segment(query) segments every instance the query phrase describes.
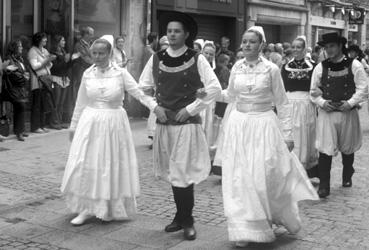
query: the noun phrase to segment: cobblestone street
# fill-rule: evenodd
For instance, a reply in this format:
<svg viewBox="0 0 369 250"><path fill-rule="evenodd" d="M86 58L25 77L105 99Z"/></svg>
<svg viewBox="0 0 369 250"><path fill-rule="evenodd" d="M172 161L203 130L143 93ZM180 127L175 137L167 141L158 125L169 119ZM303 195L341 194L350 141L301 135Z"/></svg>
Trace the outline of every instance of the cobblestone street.
<svg viewBox="0 0 369 250"><path fill-rule="evenodd" d="M81 227L72 227L69 222L75 214L69 214L59 190L61 180L69 148L68 132L64 130L42 135L31 135L24 143L11 139L0 144L0 249L125 249L220 249L232 249L235 247L227 240L227 231L223 209L220 176L212 176L196 187L196 202L194 213L198 237L195 241L184 241L181 233L166 234L162 229L171 220L174 213L174 205L170 187L167 183L155 180L152 173L152 164L151 151L148 146L151 142L146 137L146 122L142 120L131 120L131 126L133 130L140 170L141 195L138 199L138 215L126 221L105 223L94 218ZM277 240L269 244L250 244L247 249L369 249L369 170L367 166L369 161L369 121L366 107L361 110L361 115L364 133L364 141L362 149L356 154L355 165L356 173L353 179L353 187L346 189L341 187L341 169L340 156L336 157L333 164L333 181L331 193L328 199L314 202L308 201L300 203L300 212L304 226L298 234L292 235L279 228Z"/></svg>

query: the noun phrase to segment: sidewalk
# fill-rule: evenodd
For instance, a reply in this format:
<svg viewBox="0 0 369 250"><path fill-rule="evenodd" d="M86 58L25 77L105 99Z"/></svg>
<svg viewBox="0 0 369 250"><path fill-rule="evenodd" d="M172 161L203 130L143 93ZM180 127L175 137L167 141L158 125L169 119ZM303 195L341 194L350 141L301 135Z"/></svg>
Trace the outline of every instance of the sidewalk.
<svg viewBox="0 0 369 250"><path fill-rule="evenodd" d="M167 183L154 180L152 173L152 152L147 148L151 141L146 138L145 120L131 120L131 127L133 131L140 171L141 195L138 199L138 214L126 221L105 223L93 218L81 227L72 227L69 222L75 216L67 210L59 189L69 148L68 131L62 130L40 135L32 135L24 142L9 140L0 144L0 249L74 249L78 250L89 249L134 249L138 250L151 249L202 249L221 250L234 248L227 238L227 230L223 213L220 179L218 176L210 176L207 180L196 187L196 202L194 213L198 234L197 241L183 241L182 232L167 234L163 229L171 220L175 210L170 187ZM368 138L369 130L368 114L363 112L364 142L363 148L358 152L355 165L357 171L353 180L355 185L350 189L340 188L340 157L334 159L332 195L327 200L313 202L309 201L300 203L300 212L303 222L303 229L295 236L282 231L275 242L270 244L249 244L248 249L369 249L369 181L369 170L367 170L369 142Z"/></svg>

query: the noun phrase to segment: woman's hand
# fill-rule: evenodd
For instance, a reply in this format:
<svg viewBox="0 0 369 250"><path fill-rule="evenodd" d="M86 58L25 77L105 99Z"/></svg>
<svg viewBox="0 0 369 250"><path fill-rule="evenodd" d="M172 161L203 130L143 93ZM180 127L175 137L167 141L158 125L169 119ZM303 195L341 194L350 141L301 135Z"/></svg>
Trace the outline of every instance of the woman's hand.
<svg viewBox="0 0 369 250"><path fill-rule="evenodd" d="M69 141L72 142L74 137L75 131L74 130L70 130L69 133Z"/></svg>
<svg viewBox="0 0 369 250"><path fill-rule="evenodd" d="M285 142L287 146L289 151L290 151L291 153L294 148L294 142L292 141L285 141Z"/></svg>

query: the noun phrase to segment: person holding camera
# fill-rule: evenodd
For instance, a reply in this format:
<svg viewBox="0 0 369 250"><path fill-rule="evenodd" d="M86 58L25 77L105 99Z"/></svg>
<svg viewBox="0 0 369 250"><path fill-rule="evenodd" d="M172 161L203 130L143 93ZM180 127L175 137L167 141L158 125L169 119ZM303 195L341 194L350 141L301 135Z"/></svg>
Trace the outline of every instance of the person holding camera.
<svg viewBox="0 0 369 250"><path fill-rule="evenodd" d="M368 79L363 67L359 61L346 56L346 47L347 39L341 36L337 33L327 33L322 36L322 41L318 42L319 45L324 47L327 54L328 58L317 65L313 72L310 91L311 99L319 108L318 113L316 133L317 133L317 148L319 152L318 171L320 182L318 193L321 199L327 197L330 193L330 173L332 162L332 156L336 155L340 151L342 154L342 161L343 165L342 182L343 187L352 187L352 177L355 171L353 167L354 159L354 153L359 150L362 144L362 134L358 112L357 108L359 103L364 101L367 97L368 91L367 83Z"/></svg>

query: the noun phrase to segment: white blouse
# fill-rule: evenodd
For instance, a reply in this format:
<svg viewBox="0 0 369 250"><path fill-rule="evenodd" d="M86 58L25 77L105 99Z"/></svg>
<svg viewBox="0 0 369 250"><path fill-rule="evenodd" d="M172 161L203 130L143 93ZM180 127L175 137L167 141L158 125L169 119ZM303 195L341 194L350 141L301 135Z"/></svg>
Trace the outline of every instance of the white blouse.
<svg viewBox="0 0 369 250"><path fill-rule="evenodd" d="M291 119L292 115L292 107L289 103L285 90L279 67L264 58L259 57L258 61L253 63L249 63L244 59L236 62L231 71L228 88L222 91L222 95L219 101L229 102L236 101L237 105L241 106L248 111L267 111L272 110L274 105L277 107L278 116L280 120L285 140L292 141L292 123Z"/></svg>
<svg viewBox="0 0 369 250"><path fill-rule="evenodd" d="M126 91L135 98L147 106L153 105L149 102L153 102L151 97L145 95L142 90L139 89L137 83L127 70L111 63L108 68L103 71L99 69L94 65L93 65L84 72L79 90L75 109L73 115L70 127L71 130L75 130L83 110L88 106L94 108L98 108L113 109L122 108L125 92Z"/></svg>

